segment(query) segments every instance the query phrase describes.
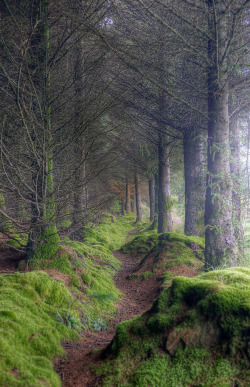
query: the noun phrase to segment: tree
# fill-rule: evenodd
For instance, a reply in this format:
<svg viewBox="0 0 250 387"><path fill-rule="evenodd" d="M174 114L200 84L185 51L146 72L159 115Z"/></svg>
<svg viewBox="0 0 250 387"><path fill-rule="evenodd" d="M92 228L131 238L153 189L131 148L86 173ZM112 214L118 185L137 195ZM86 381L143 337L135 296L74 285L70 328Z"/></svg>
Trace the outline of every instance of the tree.
<svg viewBox="0 0 250 387"><path fill-rule="evenodd" d="M247 8L248 1L242 1L235 6L228 2L212 1L202 4L195 2L187 3L183 1L178 3L178 7L168 2L157 1L155 6L145 1L138 0L138 4L175 37L174 43L181 44L184 50L188 49L193 54L193 63L197 63L207 76L208 152L208 167L205 212L206 241L205 256L207 267L215 267L226 261L231 266L237 265L237 247L232 224L232 185L229 161L229 127L228 108L229 80L232 74L228 65L232 51L237 52L238 58L243 56L246 45L234 45L238 33L248 29L248 23L243 23L244 12ZM195 105L189 104L190 108L195 111ZM188 105L187 101L183 100L184 105Z"/></svg>
<svg viewBox="0 0 250 387"><path fill-rule="evenodd" d="M204 137L201 132L195 128L191 131L187 131L183 136L184 162L185 188L185 235L204 235L203 225L204 221L205 193L205 150Z"/></svg>

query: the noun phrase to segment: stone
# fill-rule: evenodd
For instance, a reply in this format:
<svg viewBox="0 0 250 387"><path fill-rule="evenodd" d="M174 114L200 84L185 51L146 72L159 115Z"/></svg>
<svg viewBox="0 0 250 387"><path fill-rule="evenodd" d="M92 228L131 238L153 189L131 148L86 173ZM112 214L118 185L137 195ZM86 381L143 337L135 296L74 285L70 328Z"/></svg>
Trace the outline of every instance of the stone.
<svg viewBox="0 0 250 387"><path fill-rule="evenodd" d="M197 346L205 348L210 348L218 344L221 336L221 330L217 326L210 322L206 322L201 325L198 325L192 328L190 327L180 330L175 329L171 331L168 335L166 343L166 349L172 356L178 348L188 346L193 348Z"/></svg>

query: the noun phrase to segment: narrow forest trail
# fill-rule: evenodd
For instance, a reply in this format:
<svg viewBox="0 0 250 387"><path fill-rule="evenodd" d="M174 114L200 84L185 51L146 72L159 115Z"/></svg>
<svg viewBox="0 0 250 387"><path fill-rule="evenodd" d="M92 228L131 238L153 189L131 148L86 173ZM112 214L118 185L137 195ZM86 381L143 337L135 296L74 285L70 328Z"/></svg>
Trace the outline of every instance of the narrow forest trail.
<svg viewBox="0 0 250 387"><path fill-rule="evenodd" d="M142 313L150 308L159 288L159 284L157 280L151 281L132 281L127 278L130 273L136 268L140 260L127 254L123 254L119 251L113 251L114 256L121 261L122 268L115 276L116 287L125 295L117 306L118 310L114 319L110 323L107 330L102 332L92 332L85 335L80 343L70 342L61 343L67 352L67 358L57 359L55 364L55 368L62 380L62 387L80 387L101 385L101 379L91 372L91 368L99 365L102 361L100 357L101 352L100 349L104 349L113 339L116 331L116 327L119 322L130 319L134 316Z"/></svg>

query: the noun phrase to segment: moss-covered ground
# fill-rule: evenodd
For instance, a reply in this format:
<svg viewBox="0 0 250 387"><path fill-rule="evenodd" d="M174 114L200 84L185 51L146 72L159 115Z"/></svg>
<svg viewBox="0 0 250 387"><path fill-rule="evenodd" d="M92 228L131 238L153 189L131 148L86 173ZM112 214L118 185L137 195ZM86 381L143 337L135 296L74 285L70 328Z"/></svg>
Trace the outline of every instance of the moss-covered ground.
<svg viewBox="0 0 250 387"><path fill-rule="evenodd" d="M106 352L106 360L97 372L103 376L103 386L109 386L208 386L250 386L250 373L249 369L250 359L249 345L250 335L250 270L245 268L236 268L216 271L200 275L194 278L178 277L174 278L171 286L163 290L154 303L151 310L131 320L123 322L118 325L115 338Z"/></svg>
<svg viewBox="0 0 250 387"><path fill-rule="evenodd" d="M150 281L157 281L161 290L150 311L118 324L115 338L103 354L105 362L96 371L101 377L103 386L164 386L168 387L191 386L250 386L249 366L250 362L250 270L246 268L223 269L202 274L204 239L197 237L187 237L177 233L167 233L159 235L146 224L135 224L139 232L125 244L127 233L135 227L133 215L128 214L122 217L104 216L97 227L85 227L83 242L75 242L64 236L55 250L43 250L43 254L35 254L29 263L30 273L0 274L0 386L60 386L60 380L52 366L53 357L65 354L59 342L63 339L77 340L85 330L103 330L116 311L116 303L122 295L114 285L113 276L120 268L120 263L110 251L122 247L122 252L141 259L130 277L130 282L138 280L150 288ZM26 236L15 235L21 242Z"/></svg>
<svg viewBox="0 0 250 387"><path fill-rule="evenodd" d="M196 236L186 236L175 233L166 233L158 235L155 230L148 231L144 229L132 240L128 242L122 247L121 251L125 253L130 253L132 256L143 255L141 262L136 271L130 275L130 279L149 280L154 277L159 277L161 271L163 279L162 286L169 286L171 280L174 276L191 270L202 270L204 263L204 239Z"/></svg>
<svg viewBox="0 0 250 387"><path fill-rule="evenodd" d="M78 337L77 329L81 329L81 315L83 311L81 305L77 302L72 303L72 296L62 281L55 281L47 274L39 271L31 273L1 274L0 280L0 386L60 386L60 379L54 371L52 365L52 360L54 356L65 353L60 345L60 341L64 338L77 339ZM69 318L75 321L74 329L70 329L68 324L59 322L57 315L62 316L69 311Z"/></svg>
<svg viewBox="0 0 250 387"><path fill-rule="evenodd" d="M83 242L72 241L65 237L55 249L43 249L43 254L37 253L29 262L30 273L0 274L0 386L59 386L61 382L52 366L53 357L65 354L59 342L66 338L76 340L80 338L79 334L87 330L100 330L104 329L110 318L116 311L115 305L121 294L114 284L113 276L120 267L120 263L113 255L111 250L119 248L125 241L127 233L135 227L135 221L131 214L116 218L110 215L105 216L97 227L89 227L85 229L85 236ZM25 236L15 235L19 240L13 244L24 241Z"/></svg>

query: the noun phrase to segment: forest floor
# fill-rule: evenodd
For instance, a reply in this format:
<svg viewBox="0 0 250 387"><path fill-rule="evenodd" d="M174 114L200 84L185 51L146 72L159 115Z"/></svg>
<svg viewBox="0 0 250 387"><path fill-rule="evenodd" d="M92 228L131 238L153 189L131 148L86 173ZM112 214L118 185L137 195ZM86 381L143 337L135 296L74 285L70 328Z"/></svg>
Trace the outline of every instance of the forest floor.
<svg viewBox="0 0 250 387"><path fill-rule="evenodd" d="M114 256L121 262L122 269L114 276L116 287L122 292L124 296L117 305L117 312L113 319L109 323L106 331L94 331L84 332L80 342L66 341L61 342L68 355L61 358L55 358L54 367L61 378L63 387L79 387L100 385L101 381L92 370L102 363L101 354L103 349L107 347L115 336L116 328L117 324L122 321L127 320L148 310L151 306L160 286L158 279L154 279L146 281L139 281L129 280L128 276L136 269L141 260L141 257L133 257L128 254L123 254L118 250L113 252ZM18 269L19 263L26 257L23 253L4 248L0 252L0 273L15 273ZM135 234L135 230L128 234Z"/></svg>
<svg viewBox="0 0 250 387"><path fill-rule="evenodd" d="M155 277L147 280L138 279L134 280L129 279L129 274L133 273L138 266L142 258L141 256L133 257L128 254L123 254L118 250L113 252L114 256L121 262L122 269L116 273L114 280L117 288L123 293L123 297L117 305L117 312L114 317L109 323L106 330L102 331L88 331L83 333L81 341L77 342L64 340L61 344L68 354L54 360L54 368L61 378L63 387L74 387L95 386L103 384L101 378L94 373L94 369L102 363L102 352L111 342L115 336L117 324L122 321L127 320L146 311L151 307L154 300L160 290L162 273L159 271ZM18 265L24 258L24 254L7 249L0 250L0 273L13 273L18 270ZM179 272L177 267L175 275L185 275L189 277L197 274L197 269L192 272ZM138 230L134 230L128 234L134 234Z"/></svg>
<svg viewBox="0 0 250 387"><path fill-rule="evenodd" d="M55 359L55 368L61 377L63 387L97 386L101 384L100 378L96 376L92 370L96 367L100 365L102 361L101 357L102 349L108 346L114 337L116 330L116 326L119 322L130 319L136 315L140 314L149 309L159 289L159 282L155 279L140 282L134 281L128 279L129 274L133 272L139 264L140 260L127 254L123 254L119 251L113 251L114 256L121 261L122 268L115 276L116 287L125 295L117 306L117 314L109 324L106 331L85 333L81 342L63 342L62 344L67 353L67 357Z"/></svg>

